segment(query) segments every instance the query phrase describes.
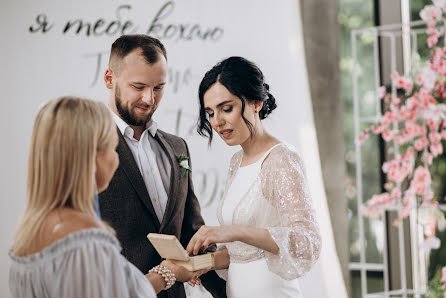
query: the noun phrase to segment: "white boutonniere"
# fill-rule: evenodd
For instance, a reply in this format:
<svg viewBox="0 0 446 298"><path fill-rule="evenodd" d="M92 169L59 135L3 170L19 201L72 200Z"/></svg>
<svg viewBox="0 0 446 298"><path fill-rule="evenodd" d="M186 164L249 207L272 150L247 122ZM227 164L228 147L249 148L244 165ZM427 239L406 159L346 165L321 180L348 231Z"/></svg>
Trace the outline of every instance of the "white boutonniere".
<svg viewBox="0 0 446 298"><path fill-rule="evenodd" d="M177 157L177 160L179 164L180 170L180 174L182 178L186 172L192 172L192 171L189 165L189 157L187 156L181 155Z"/></svg>

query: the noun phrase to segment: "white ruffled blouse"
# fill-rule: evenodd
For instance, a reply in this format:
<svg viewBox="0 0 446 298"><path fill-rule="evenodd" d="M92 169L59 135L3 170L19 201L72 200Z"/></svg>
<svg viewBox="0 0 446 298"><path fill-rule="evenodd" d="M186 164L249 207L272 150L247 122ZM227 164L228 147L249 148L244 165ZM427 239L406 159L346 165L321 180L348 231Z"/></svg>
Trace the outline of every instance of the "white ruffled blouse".
<svg viewBox="0 0 446 298"><path fill-rule="evenodd" d="M117 298L145 297L156 298L156 294L152 286L145 276L132 264L120 254L121 248L117 239L107 230L93 228L81 230L56 241L48 247L37 253L24 257L15 256L12 252L9 253L12 263L11 263L9 284L12 297L26 298L31 297L48 298L52 297L63 298L94 298L98 297Z"/></svg>
<svg viewBox="0 0 446 298"><path fill-rule="evenodd" d="M267 229L279 248L279 253L276 255L239 241L226 243L221 247L227 247L231 262L236 263L251 262L265 257L269 270L290 281L307 273L319 257L321 248L321 238L306 180L302 160L293 146L282 143L273 148L263 164L259 174L237 205L233 213L232 224L247 225ZM222 208L229 188L242 160L243 154L242 150L234 154L231 160L226 184L225 193L218 207L217 214L220 224L225 225L222 216Z"/></svg>

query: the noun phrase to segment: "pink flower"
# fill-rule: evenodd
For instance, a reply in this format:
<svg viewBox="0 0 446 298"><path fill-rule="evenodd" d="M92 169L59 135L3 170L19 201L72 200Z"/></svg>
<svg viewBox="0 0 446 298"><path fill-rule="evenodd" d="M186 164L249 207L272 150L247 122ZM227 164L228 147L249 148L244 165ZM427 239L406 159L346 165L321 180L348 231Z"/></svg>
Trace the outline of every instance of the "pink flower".
<svg viewBox="0 0 446 298"><path fill-rule="evenodd" d="M421 107L425 108L426 109L428 108L431 96L429 92L430 90L425 89L421 89L419 93L420 97L419 99Z"/></svg>
<svg viewBox="0 0 446 298"><path fill-rule="evenodd" d="M433 160L433 155L429 153L427 153L425 157L426 161L428 164L429 165L431 165Z"/></svg>
<svg viewBox="0 0 446 298"><path fill-rule="evenodd" d="M441 134L436 131L434 131L429 134L429 138L431 142L436 143L440 142L442 137Z"/></svg>
<svg viewBox="0 0 446 298"><path fill-rule="evenodd" d="M396 83L395 83L397 88L403 88L405 83L405 79L403 77L399 77L396 81Z"/></svg>
<svg viewBox="0 0 446 298"><path fill-rule="evenodd" d="M422 195L424 191L425 188L424 185L420 184L416 185L415 186L415 190L418 195Z"/></svg>
<svg viewBox="0 0 446 298"><path fill-rule="evenodd" d="M389 141L395 137L395 132L393 131L385 130L382 132L382 136L383 138L386 142Z"/></svg>
<svg viewBox="0 0 446 298"><path fill-rule="evenodd" d="M426 138L422 137L415 141L414 148L418 151L422 151L428 144L428 142Z"/></svg>
<svg viewBox="0 0 446 298"><path fill-rule="evenodd" d="M403 205L407 207L410 207L411 206L412 198L413 200L413 195L410 193L406 194L408 193L406 193L403 199Z"/></svg>
<svg viewBox="0 0 446 298"><path fill-rule="evenodd" d="M441 143L434 143L436 144L431 144L429 148L431 153L432 153L433 157L435 157L443 153L443 147Z"/></svg>
<svg viewBox="0 0 446 298"><path fill-rule="evenodd" d="M417 115L416 111L412 111L408 117L407 120L413 122L416 120L417 116ZM418 109L418 106L417 107Z"/></svg>
<svg viewBox="0 0 446 298"><path fill-rule="evenodd" d="M440 60L438 63L437 70L438 73L444 76L446 73L446 62L444 60ZM444 57L440 58L443 59L444 59Z"/></svg>
<svg viewBox="0 0 446 298"><path fill-rule="evenodd" d="M436 36L430 36L429 38L428 36L427 44L428 42L428 47L431 48L438 43L438 37Z"/></svg>
<svg viewBox="0 0 446 298"><path fill-rule="evenodd" d="M428 30L427 28L426 32L430 37L434 37L438 38L439 34L438 30L434 27L428 27Z"/></svg>
<svg viewBox="0 0 446 298"><path fill-rule="evenodd" d="M385 192L373 196L367 203L368 208L364 208L363 213L367 215L373 215L381 212L380 208L401 201L405 209L399 211L399 217L403 218L408 216L415 204L434 206L439 203L433 201L432 178L429 171L429 166L435 157L443 153L442 140L446 140L446 46L438 46L440 33L437 27L438 22L443 20L443 16L446 12L446 0L433 0L434 5L425 6L420 15L427 24L428 45L431 49L430 58L421 69L417 67L410 77L405 77L396 72L391 73L393 87L406 90L399 97L386 91L384 85L377 89L377 95L384 100L385 111L377 124L371 126L361 134L358 140L363 142L370 132L380 135L387 142L408 148L400 155L396 154L394 158L383 163L382 168L387 177L387 183L385 183ZM435 223L430 222L425 231L430 240L435 233ZM402 195L400 185L406 179L409 185ZM416 162L418 163L418 154L421 158L422 165L414 169ZM446 287L446 266L444 282Z"/></svg>
<svg viewBox="0 0 446 298"><path fill-rule="evenodd" d="M384 99L384 98L386 94L386 90L385 86L380 86L382 87L378 88L378 95L380 99Z"/></svg>
<svg viewBox="0 0 446 298"><path fill-rule="evenodd" d="M409 147L406 151L403 156L403 160L406 161L408 161L412 159L414 155L415 151L413 147Z"/></svg>
<svg viewBox="0 0 446 298"><path fill-rule="evenodd" d="M434 87L436 79L436 75L434 71L428 66L425 66L423 69L421 74L423 82L423 87L428 90L430 90Z"/></svg>
<svg viewBox="0 0 446 298"><path fill-rule="evenodd" d="M408 117L410 111L409 110L406 106L403 106L398 113L399 118L402 119L407 118L407 115Z"/></svg>
<svg viewBox="0 0 446 298"><path fill-rule="evenodd" d="M436 22L434 21L431 21L427 22L427 28L431 29L429 28L435 28L436 24Z"/></svg>
<svg viewBox="0 0 446 298"><path fill-rule="evenodd" d="M394 188L391 193L391 198L394 198L395 199L400 197L401 196L401 192L398 188Z"/></svg>
<svg viewBox="0 0 446 298"><path fill-rule="evenodd" d="M371 199L367 201L367 205L368 207L372 207L374 208L369 210L370 212L376 214L380 214L382 210L375 207L389 205L394 203L394 198L389 195L389 193L385 192L378 195L373 195ZM369 208L364 208L367 209Z"/></svg>
<svg viewBox="0 0 446 298"><path fill-rule="evenodd" d="M446 266L442 268L442 275L441 282L446 283Z"/></svg>
<svg viewBox="0 0 446 298"><path fill-rule="evenodd" d="M446 10L446 0L434 0L431 2L433 2L435 6L444 10L445 12Z"/></svg>
<svg viewBox="0 0 446 298"><path fill-rule="evenodd" d="M363 208L362 210L362 214L365 216L369 216L372 215L372 211L371 210L367 208Z"/></svg>
<svg viewBox="0 0 446 298"><path fill-rule="evenodd" d="M406 101L406 105L407 109L411 109L416 108L413 106L418 105L414 97L412 97L410 98Z"/></svg>
<svg viewBox="0 0 446 298"><path fill-rule="evenodd" d="M393 160L389 162L389 169L392 170L398 170L399 166L399 164L397 160Z"/></svg>
<svg viewBox="0 0 446 298"><path fill-rule="evenodd" d="M365 131L362 131L360 136L359 137L355 142L356 142L356 144L360 145L365 142L365 141L368 137L369 133L367 130L363 130Z"/></svg>
<svg viewBox="0 0 446 298"><path fill-rule="evenodd" d="M389 111L384 114L384 118L390 121L394 120L394 115L390 112Z"/></svg>
<svg viewBox="0 0 446 298"><path fill-rule="evenodd" d="M420 166L418 166L416 170L414 172L413 178L411 182L411 188L413 187L417 188L417 193L421 195L424 189L425 188L429 187L431 183L431 178L430 173L427 168Z"/></svg>
<svg viewBox="0 0 446 298"><path fill-rule="evenodd" d="M433 191L429 189L425 195L425 200L429 201L428 202L432 201L432 200L434 196L434 195Z"/></svg>
<svg viewBox="0 0 446 298"><path fill-rule="evenodd" d="M404 89L410 92L412 90L413 86L413 81L409 79L405 79L404 84Z"/></svg>
<svg viewBox="0 0 446 298"><path fill-rule="evenodd" d="M410 215L410 209L405 209L401 210L398 212L399 216L400 219L404 218Z"/></svg>
<svg viewBox="0 0 446 298"><path fill-rule="evenodd" d="M428 221L424 228L424 232L425 236L429 238L430 237L434 237L436 233L436 219L432 217L428 219Z"/></svg>
<svg viewBox="0 0 446 298"><path fill-rule="evenodd" d="M389 98L391 98L391 101L394 106L398 106L401 102L401 99L398 97L394 95L393 95Z"/></svg>
<svg viewBox="0 0 446 298"><path fill-rule="evenodd" d="M391 75L391 79L395 80L399 78L399 76L398 72L392 72Z"/></svg>
<svg viewBox="0 0 446 298"><path fill-rule="evenodd" d="M439 48L435 48L433 51L433 53L431 55L431 64L430 66L435 72L440 73L441 73L441 71L444 66L444 55L443 50ZM438 38L439 34L437 30L436 32L436 29L430 29L427 31L431 30L435 30L436 37L437 36Z"/></svg>
<svg viewBox="0 0 446 298"><path fill-rule="evenodd" d="M416 83L419 85L422 85L424 81L422 75L418 75L416 79Z"/></svg>
<svg viewBox="0 0 446 298"><path fill-rule="evenodd" d="M379 134L383 131L383 127L381 126L375 125L371 127L372 132L375 134Z"/></svg>
<svg viewBox="0 0 446 298"><path fill-rule="evenodd" d="M438 125L439 124L432 119L428 119L427 122L428 125L431 130L436 129L437 129Z"/></svg>
<svg viewBox="0 0 446 298"><path fill-rule="evenodd" d="M408 135L415 136L419 135L419 126L415 124L409 123L411 122L406 122L405 126L406 126L403 131L404 134Z"/></svg>
<svg viewBox="0 0 446 298"><path fill-rule="evenodd" d="M390 170L388 174L388 179L391 180L396 181L394 182L400 183L406 178L407 174L407 172L403 170Z"/></svg>
<svg viewBox="0 0 446 298"><path fill-rule="evenodd" d="M391 122L390 120L384 117L381 119L381 126L385 127L389 125Z"/></svg>
<svg viewBox="0 0 446 298"><path fill-rule="evenodd" d="M403 135L404 136L396 136L394 139L395 143L399 145L401 145L407 142L407 137Z"/></svg>
<svg viewBox="0 0 446 298"><path fill-rule="evenodd" d="M442 13L441 9L432 5L426 5L420 13L420 15L421 19L427 22L439 21L441 19Z"/></svg>

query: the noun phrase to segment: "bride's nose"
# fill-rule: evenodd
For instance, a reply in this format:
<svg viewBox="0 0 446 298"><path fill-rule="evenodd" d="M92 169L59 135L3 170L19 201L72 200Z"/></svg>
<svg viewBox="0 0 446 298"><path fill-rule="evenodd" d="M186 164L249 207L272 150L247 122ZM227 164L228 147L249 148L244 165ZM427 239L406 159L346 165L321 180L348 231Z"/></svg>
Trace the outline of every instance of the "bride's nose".
<svg viewBox="0 0 446 298"><path fill-rule="evenodd" d="M214 120L215 126L219 127L223 125L224 125L225 122L222 113L216 112L215 112L214 116Z"/></svg>

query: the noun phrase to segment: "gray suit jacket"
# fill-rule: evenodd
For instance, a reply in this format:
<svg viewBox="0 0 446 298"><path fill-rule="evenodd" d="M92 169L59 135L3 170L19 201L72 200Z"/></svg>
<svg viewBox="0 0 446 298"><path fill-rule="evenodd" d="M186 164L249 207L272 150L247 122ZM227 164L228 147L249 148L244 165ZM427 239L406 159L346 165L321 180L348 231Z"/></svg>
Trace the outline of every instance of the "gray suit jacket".
<svg viewBox="0 0 446 298"><path fill-rule="evenodd" d="M122 254L145 274L153 267L159 264L162 259L146 237L149 232L175 235L185 248L190 239L204 222L200 212L199 203L194 193L191 174L187 172L181 177L177 157L181 155L189 156L187 145L182 138L158 130L155 137L170 159L171 169L170 189L165 214L160 224L155 212L143 179L129 147L118 129L119 141L117 149L120 160L119 166L106 190L99 195L100 206L102 219L110 224L115 230L123 249ZM202 283L214 297L226 297L226 290L225 281L219 278L213 270L202 276ZM177 282L170 290L160 292L159 297L186 297L184 287L182 283Z"/></svg>

